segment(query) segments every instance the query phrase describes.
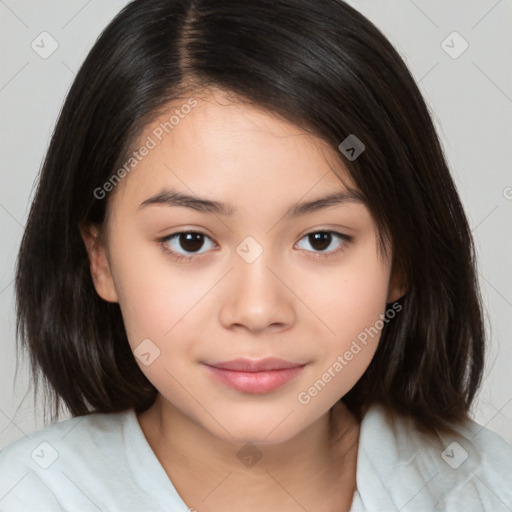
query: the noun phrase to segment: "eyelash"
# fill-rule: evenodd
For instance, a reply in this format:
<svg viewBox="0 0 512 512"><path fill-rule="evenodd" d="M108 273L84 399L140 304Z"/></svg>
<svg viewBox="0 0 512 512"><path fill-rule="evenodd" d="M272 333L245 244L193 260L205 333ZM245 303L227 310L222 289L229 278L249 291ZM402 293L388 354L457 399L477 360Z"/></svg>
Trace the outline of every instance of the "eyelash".
<svg viewBox="0 0 512 512"><path fill-rule="evenodd" d="M184 230L186 231L175 232L158 240L163 250L172 256L175 260L180 261L188 262L199 256L205 253L200 253L189 255L180 254L169 248L168 242L173 239L185 234L199 234L211 240L209 236L199 231ZM332 230L319 230L307 233L299 240L302 240L311 235L321 233L326 233L331 234L339 238L343 242L340 248L327 252L312 252L310 251L313 258L328 258L336 256L345 250L347 244L352 241L352 237Z"/></svg>

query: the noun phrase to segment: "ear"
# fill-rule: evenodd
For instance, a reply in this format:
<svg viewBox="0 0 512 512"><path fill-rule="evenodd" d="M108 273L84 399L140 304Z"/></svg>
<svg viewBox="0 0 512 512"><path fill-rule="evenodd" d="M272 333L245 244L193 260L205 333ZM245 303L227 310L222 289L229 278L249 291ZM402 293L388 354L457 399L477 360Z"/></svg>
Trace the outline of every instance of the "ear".
<svg viewBox="0 0 512 512"><path fill-rule="evenodd" d="M398 268L394 265L393 266L389 285L387 303L389 304L395 302L406 294L406 288L404 276L402 269Z"/></svg>
<svg viewBox="0 0 512 512"><path fill-rule="evenodd" d="M101 233L97 226L92 225L85 227L81 227L80 230L89 258L91 274L96 291L100 297L109 302L118 302L118 298L107 255L106 247Z"/></svg>

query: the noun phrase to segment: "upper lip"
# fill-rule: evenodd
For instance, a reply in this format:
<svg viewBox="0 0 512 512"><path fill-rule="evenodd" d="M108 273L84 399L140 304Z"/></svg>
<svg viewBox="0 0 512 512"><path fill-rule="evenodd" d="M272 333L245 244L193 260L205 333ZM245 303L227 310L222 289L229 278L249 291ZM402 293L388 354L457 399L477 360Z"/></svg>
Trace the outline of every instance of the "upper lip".
<svg viewBox="0 0 512 512"><path fill-rule="evenodd" d="M304 366L304 363L298 363L272 357L268 357L261 359L237 358L229 361L210 363L205 363L209 366L221 369L236 371L253 372L257 372L287 369Z"/></svg>

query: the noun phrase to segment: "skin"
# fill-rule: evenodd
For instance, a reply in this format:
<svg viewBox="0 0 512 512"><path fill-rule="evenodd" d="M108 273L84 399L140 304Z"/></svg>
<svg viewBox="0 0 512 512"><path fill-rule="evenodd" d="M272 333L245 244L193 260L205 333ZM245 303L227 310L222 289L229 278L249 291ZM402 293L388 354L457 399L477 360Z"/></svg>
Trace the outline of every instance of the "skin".
<svg viewBox="0 0 512 512"><path fill-rule="evenodd" d="M375 336L308 404L299 403L298 394L309 389L366 328L374 325L389 303L403 294L391 273L391 250L386 258L378 252L376 225L364 203L347 202L293 218L283 215L295 203L309 201L346 188L340 180L354 187L336 152L328 144L268 112L247 104L230 101L220 90L214 90L198 100L198 104L117 186L109 199L107 220L101 232L91 226L81 232L88 250L96 290L103 299L119 303L132 350L147 338L159 355L149 366L136 359L144 373L160 392L155 404L137 418L153 451L187 505L200 512L245 510L320 511L349 510L354 492L359 424L344 405L334 405L361 377L375 353L379 336ZM241 393L213 380L202 363L244 357L258 359L269 356L307 364L299 375L278 390L263 394ZM142 202L166 188L227 203L237 212L231 216L215 215L180 206L156 204L140 208ZM180 261L164 250L161 238L186 229L207 235L196 254L176 239L166 246L193 259ZM254 261L248 264L235 250L248 235L254 238L264 252ZM352 237L350 242L334 237L324 252L305 235L327 229ZM236 453L249 442L262 458L252 467L245 466ZM139 140L144 141L167 115L145 128Z"/></svg>

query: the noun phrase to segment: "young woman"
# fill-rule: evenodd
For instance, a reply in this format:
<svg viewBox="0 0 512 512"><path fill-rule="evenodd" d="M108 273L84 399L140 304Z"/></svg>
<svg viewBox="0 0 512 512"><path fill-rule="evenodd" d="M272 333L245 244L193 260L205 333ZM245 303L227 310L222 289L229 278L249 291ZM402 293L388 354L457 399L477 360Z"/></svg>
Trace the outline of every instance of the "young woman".
<svg viewBox="0 0 512 512"><path fill-rule="evenodd" d="M45 384L54 421L62 405L74 416L11 444L0 455L0 510L160 511L353 511L512 510L512 450L501 438L473 422L468 414L483 373L484 335L470 230L424 102L406 66L388 41L366 18L339 0L136 0L125 7L98 39L78 74L63 107L45 161L20 250L16 280L19 338L29 351L36 381Z"/></svg>

